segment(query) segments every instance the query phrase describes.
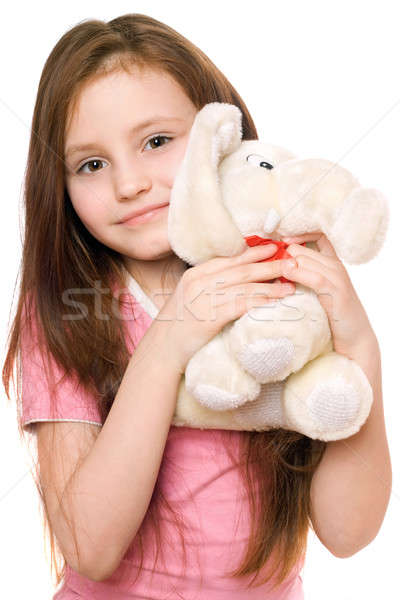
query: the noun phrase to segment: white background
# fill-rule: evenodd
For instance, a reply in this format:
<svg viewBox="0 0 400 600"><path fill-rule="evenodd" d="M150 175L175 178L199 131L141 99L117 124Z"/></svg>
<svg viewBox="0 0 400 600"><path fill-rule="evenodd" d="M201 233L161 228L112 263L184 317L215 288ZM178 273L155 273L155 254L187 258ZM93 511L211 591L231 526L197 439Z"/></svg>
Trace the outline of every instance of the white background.
<svg viewBox="0 0 400 600"><path fill-rule="evenodd" d="M170 25L201 48L229 78L245 101L256 123L260 139L286 147L302 157L321 157L339 163L351 171L366 187L376 187L387 196L391 211L389 231L384 247L374 260L363 266L346 266L379 340L382 352L384 404L393 469L393 492L384 523L377 537L369 546L349 559L339 559L330 554L310 531L308 557L303 574L306 600L366 600L395 597L398 592L398 541L400 514L398 407L398 353L395 349L395 340L399 333L397 304L398 274L399 181L400 85L399 67L400 43L395 2L315 1L290 2L285 0L236 3L230 1L172 2L97 1L63 3L8 3L2 13L0 103L2 194L0 228L3 279L1 299L1 332L3 363L5 355L7 332L16 303L17 288L12 306L21 253L22 185L30 133L30 125L37 87L44 63L52 48L65 31L80 21L92 18L108 20L129 12L148 14ZM7 600L26 598L51 599L53 588L44 552L38 497L30 475L25 451L20 446L16 427L14 405L9 406L2 387L0 410L0 448L1 458L0 507L2 591Z"/></svg>

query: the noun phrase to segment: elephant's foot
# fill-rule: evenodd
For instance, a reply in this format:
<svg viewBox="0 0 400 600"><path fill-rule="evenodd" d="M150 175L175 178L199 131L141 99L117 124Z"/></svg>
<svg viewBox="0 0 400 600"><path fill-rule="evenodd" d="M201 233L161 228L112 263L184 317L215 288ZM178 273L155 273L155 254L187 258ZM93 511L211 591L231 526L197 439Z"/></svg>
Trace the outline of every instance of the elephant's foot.
<svg viewBox="0 0 400 600"><path fill-rule="evenodd" d="M333 352L329 353L310 362L300 371L291 375L288 379L285 386L283 401L285 415L290 427L314 439L328 441L346 438L358 431L368 416L373 398L372 389L366 376L360 367L353 361Z"/></svg>
<svg viewBox="0 0 400 600"><path fill-rule="evenodd" d="M342 376L337 376L330 381L320 383L315 386L310 394L306 399L306 403L309 413L313 419L325 428L334 429L341 429L354 421L358 413L361 403L360 395L357 389L352 385L347 383Z"/></svg>
<svg viewBox="0 0 400 600"><path fill-rule="evenodd" d="M264 383L280 381L286 378L291 371L292 362L295 354L295 347L292 341L286 337L274 338L260 339L246 346L238 353L237 358L244 369L250 374L260 383Z"/></svg>
<svg viewBox="0 0 400 600"><path fill-rule="evenodd" d="M248 401L247 395L243 394L234 393L211 384L198 384L193 388L192 392L198 402L204 406L216 410L228 410L237 408Z"/></svg>
<svg viewBox="0 0 400 600"><path fill-rule="evenodd" d="M244 371L233 355L229 351L229 347L226 343L226 328L194 354L186 366L185 375L186 387L196 400L202 405L212 410L222 411L234 409L254 399L260 394L260 384L250 375Z"/></svg>

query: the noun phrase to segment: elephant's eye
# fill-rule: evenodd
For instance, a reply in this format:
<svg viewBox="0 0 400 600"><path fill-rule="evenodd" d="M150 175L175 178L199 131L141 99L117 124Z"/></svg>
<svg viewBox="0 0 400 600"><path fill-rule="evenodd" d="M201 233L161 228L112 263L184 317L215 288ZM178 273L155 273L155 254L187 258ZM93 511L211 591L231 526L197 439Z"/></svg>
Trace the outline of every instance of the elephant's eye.
<svg viewBox="0 0 400 600"><path fill-rule="evenodd" d="M268 169L273 169L273 165L272 165L268 162L264 160L263 156L255 154L252 154L247 156L246 160L251 164L262 167Z"/></svg>

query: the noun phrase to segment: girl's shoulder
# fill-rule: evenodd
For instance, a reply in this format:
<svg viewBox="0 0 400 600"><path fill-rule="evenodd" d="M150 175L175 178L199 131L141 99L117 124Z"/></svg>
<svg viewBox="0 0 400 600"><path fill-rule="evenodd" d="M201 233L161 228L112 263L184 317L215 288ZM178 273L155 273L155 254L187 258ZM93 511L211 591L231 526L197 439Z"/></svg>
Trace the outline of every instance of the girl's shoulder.
<svg viewBox="0 0 400 600"><path fill-rule="evenodd" d="M32 432L32 426L33 422L54 421L68 421L85 422L101 426L102 422L96 399L81 386L76 375L72 374L67 376L65 372L47 349L37 313L37 309L33 294L29 294L24 303L21 313L21 330L19 348L19 391L17 406L19 422L25 431Z"/></svg>
<svg viewBox="0 0 400 600"><path fill-rule="evenodd" d="M25 298L21 312L21 329L19 359L19 374L20 398L18 402L18 415L24 430L32 431L31 424L37 421L72 421L85 422L102 426L102 420L96 399L80 383L75 373L67 375L47 349L39 318L34 292L30 292ZM114 282L110 286L113 295L122 301L113 305L114 317L124 320L125 341L131 354L151 324L152 319L132 292L132 288L128 280L126 287L120 290Z"/></svg>

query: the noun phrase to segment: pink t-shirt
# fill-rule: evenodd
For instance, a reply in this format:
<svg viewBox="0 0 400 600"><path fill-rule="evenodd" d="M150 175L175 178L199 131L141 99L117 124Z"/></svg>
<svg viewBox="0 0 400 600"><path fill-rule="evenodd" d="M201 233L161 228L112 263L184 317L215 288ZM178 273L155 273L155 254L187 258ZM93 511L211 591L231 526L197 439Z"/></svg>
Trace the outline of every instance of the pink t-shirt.
<svg viewBox="0 0 400 600"><path fill-rule="evenodd" d="M147 514L140 529L144 536L144 553L143 570L135 584L129 583L136 576L140 561L137 537L133 540L117 570L106 580L97 582L81 576L67 565L63 585L54 596L53 600L112 600L116 599L187 600L300 600L304 598L300 563L282 586L271 592L269 583L246 589L253 576L238 578L226 577L224 573L239 566L249 535L249 516L248 505L238 466L226 451L223 442L228 440L236 458L242 432L219 429L198 429L171 425L158 476L158 484L174 511L178 512L181 528L185 535L186 565L184 569L180 536L169 511L161 511L159 524L164 542L164 561L160 557L154 571L155 540ZM22 349L22 395L21 418L24 428L29 428L31 423L45 420L80 421L102 425L99 412L93 399L82 391L75 380L68 379L59 385L54 408L50 404L50 397L44 381L40 355L27 342ZM137 301L131 292L125 295L130 302L122 313L126 318L127 344L131 353L153 320ZM55 368L56 375L61 375L60 369Z"/></svg>

